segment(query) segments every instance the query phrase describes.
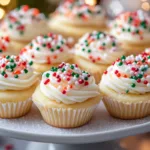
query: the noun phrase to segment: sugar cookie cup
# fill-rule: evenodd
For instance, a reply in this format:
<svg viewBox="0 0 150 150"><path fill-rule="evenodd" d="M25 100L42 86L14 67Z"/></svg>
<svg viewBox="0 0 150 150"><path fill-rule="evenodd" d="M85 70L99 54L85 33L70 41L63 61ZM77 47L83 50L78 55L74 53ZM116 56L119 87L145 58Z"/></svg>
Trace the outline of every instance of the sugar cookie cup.
<svg viewBox="0 0 150 150"><path fill-rule="evenodd" d="M134 55L136 55L141 53L145 48L150 47L150 17L145 13L141 10L139 10L135 12L126 12L117 17L111 24L110 22L110 34L111 34L117 38L122 44L122 48L126 51L126 55L136 54Z"/></svg>
<svg viewBox="0 0 150 150"><path fill-rule="evenodd" d="M100 83L99 82L103 73L107 68L110 65L118 58L122 56L124 53L124 51L120 48L120 44L116 38L108 34L106 34L102 32L97 31L93 31L93 32L85 34L84 36L80 38L77 44L75 45L74 50L75 55L74 58L74 63L78 64L82 69L87 71L93 75L95 77L96 83Z"/></svg>
<svg viewBox="0 0 150 150"><path fill-rule="evenodd" d="M5 36L5 35L9 36L11 40L11 44L16 51L17 54L19 54L21 48L22 48L29 43L32 39L41 34L46 34L49 30L47 22L47 20L44 14L40 12L37 8L29 8L29 6L25 5L22 6L17 8L8 13L1 23L0 35Z"/></svg>
<svg viewBox="0 0 150 150"><path fill-rule="evenodd" d="M145 55L141 54L135 57L132 55L127 57L123 57L115 62L114 65L110 66L104 74L103 73L102 79L99 85L101 93L103 94L103 101L108 111L112 116L122 119L137 119L145 117L150 115L150 72L149 55L143 54Z"/></svg>
<svg viewBox="0 0 150 150"><path fill-rule="evenodd" d="M85 124L92 118L93 114L94 111L101 98L98 87L95 83L94 77L92 76L88 73L84 71L82 71L74 64L63 63L58 66L59 67L54 67L49 71L45 72L42 76L42 79L39 85L36 89L33 95L33 101L36 105L40 111L44 121L50 125L61 128L73 128L81 126Z"/></svg>
<svg viewBox="0 0 150 150"><path fill-rule="evenodd" d="M47 35L39 36L38 36L29 43L26 47L21 50L20 55L21 57L25 59L29 62L33 63L32 67L36 73L40 74L48 70L53 66L57 66L62 62L71 62L71 50L68 45L67 41L61 35L52 33L48 33Z"/></svg>
<svg viewBox="0 0 150 150"><path fill-rule="evenodd" d="M88 4L87 5L84 1L78 0L69 1L67 0L60 4L58 8L56 10L50 17L49 26L51 31L62 34L63 36L68 37L73 37L75 40L76 41L83 35L88 32L92 32L94 30L104 31L108 29L107 28L106 24L107 20L105 12L99 5L92 6Z"/></svg>
<svg viewBox="0 0 150 150"><path fill-rule="evenodd" d="M37 77L33 72L29 64L25 61L21 59L19 58L21 57L10 55L12 56L6 55L8 56L0 57L0 118L17 118L22 116L29 112L30 109L32 104L31 97L36 87L37 82L38 78Z"/></svg>

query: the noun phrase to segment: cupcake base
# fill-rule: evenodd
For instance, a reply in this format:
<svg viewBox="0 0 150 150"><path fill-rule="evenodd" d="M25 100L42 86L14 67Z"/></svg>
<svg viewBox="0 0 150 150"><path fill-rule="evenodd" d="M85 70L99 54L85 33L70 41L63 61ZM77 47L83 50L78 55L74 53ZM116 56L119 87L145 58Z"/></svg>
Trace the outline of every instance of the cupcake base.
<svg viewBox="0 0 150 150"><path fill-rule="evenodd" d="M110 89L108 89L101 81L100 85L100 89L103 94L103 101L107 109L111 116L122 119L139 119L150 115L150 93L148 94L120 94Z"/></svg>
<svg viewBox="0 0 150 150"><path fill-rule="evenodd" d="M0 118L17 118L22 116L29 112L30 109L32 105L31 97L36 87L36 84L33 85L27 89L21 90L11 90L1 91L0 89Z"/></svg>
<svg viewBox="0 0 150 150"><path fill-rule="evenodd" d="M150 115L150 100L145 102L129 103L131 104L116 101L111 99L112 98L106 97L104 97L103 100L104 104L111 116L122 119L139 119Z"/></svg>
<svg viewBox="0 0 150 150"><path fill-rule="evenodd" d="M73 128L81 126L85 124L91 119L95 109L100 100L100 96L98 96L94 98L89 99L86 101L81 103L77 103L68 105L67 104L59 103L54 100L52 100L45 96L43 94L40 90L40 87L38 86L34 94L33 95L33 100L36 105L40 111L44 121L50 125L61 128Z"/></svg>
<svg viewBox="0 0 150 150"><path fill-rule="evenodd" d="M105 70L107 69L108 65L105 65L93 63L85 59L80 57L81 56L75 56L74 59L74 63L78 65L79 65L80 68L90 73L94 76L96 84L97 82L97 85L100 81L102 75Z"/></svg>
<svg viewBox="0 0 150 150"><path fill-rule="evenodd" d="M32 104L31 98L28 98L30 99L24 101L18 102L14 103L16 102L9 103L11 102L5 103L0 103L0 118L5 118L9 119L16 118L23 116L29 112L31 108Z"/></svg>

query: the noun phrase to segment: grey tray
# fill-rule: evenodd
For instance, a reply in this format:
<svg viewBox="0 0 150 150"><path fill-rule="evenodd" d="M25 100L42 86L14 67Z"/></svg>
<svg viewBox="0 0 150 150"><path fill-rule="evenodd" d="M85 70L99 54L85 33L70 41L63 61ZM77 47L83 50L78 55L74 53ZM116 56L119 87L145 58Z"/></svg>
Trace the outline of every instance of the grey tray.
<svg viewBox="0 0 150 150"><path fill-rule="evenodd" d="M92 120L87 124L84 126L78 128L72 129L61 129L52 127L48 125L43 121L41 116L39 112L35 106L34 105L30 113L23 117L18 119L0 119L0 135L5 136L21 139L41 142L54 143L78 144L87 143L92 143L104 141L111 140L131 135L133 135L150 131L150 117L147 117L143 119L135 120L121 120L113 118L108 114L102 102L101 102L97 109L96 110Z"/></svg>

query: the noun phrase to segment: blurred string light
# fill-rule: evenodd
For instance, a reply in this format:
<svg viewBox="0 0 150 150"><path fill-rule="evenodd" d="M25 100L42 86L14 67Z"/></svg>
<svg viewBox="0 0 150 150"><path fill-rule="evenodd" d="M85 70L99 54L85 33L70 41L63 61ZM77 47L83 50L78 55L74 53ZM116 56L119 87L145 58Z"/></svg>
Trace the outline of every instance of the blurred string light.
<svg viewBox="0 0 150 150"><path fill-rule="evenodd" d="M97 0L85 0L85 3L89 5L93 6L97 4Z"/></svg>
<svg viewBox="0 0 150 150"><path fill-rule="evenodd" d="M0 5L5 6L7 6L10 2L12 0L0 0Z"/></svg>
<svg viewBox="0 0 150 150"><path fill-rule="evenodd" d="M142 4L141 3L141 8L146 11L149 11L150 9L150 3L146 0L141 0Z"/></svg>

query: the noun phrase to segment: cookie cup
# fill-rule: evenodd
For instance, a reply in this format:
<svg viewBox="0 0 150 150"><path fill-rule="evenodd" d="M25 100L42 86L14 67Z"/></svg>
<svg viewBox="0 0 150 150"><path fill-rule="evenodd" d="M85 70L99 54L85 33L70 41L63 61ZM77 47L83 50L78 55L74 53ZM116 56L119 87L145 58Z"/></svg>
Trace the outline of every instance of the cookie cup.
<svg viewBox="0 0 150 150"><path fill-rule="evenodd" d="M36 89L34 94L33 95L33 101L40 111L43 118L46 123L52 126L62 128L73 128L81 126L87 123L92 117L94 111L100 100L100 96L95 97L87 100L85 102L68 105L61 103L56 102L56 100L50 99L48 97L44 96L40 89L39 85Z"/></svg>
<svg viewBox="0 0 150 150"><path fill-rule="evenodd" d="M10 119L13 118L17 118L23 116L29 112L32 105L32 102L31 97L36 87L36 84L33 85L27 89L21 90L0 90L0 118L6 118Z"/></svg>
<svg viewBox="0 0 150 150"><path fill-rule="evenodd" d="M102 74L103 74L106 69L107 69L108 65L93 63L79 56L74 56L74 63L79 65L80 68L88 72L94 76L95 80L96 83L98 84L100 82Z"/></svg>
<svg viewBox="0 0 150 150"><path fill-rule="evenodd" d="M65 23L66 22L61 22L59 19L59 17L53 17L55 18L51 18L49 22L49 25L50 31L61 34L62 35L66 38L71 37L73 37L76 42L78 41L78 39L86 33L96 31L94 30L99 31L106 31L104 32L108 31L108 30L107 26L103 25L104 26L89 25L83 24L85 25L80 24L80 25ZM105 23L105 20L104 21Z"/></svg>
<svg viewBox="0 0 150 150"><path fill-rule="evenodd" d="M150 44L148 43L143 44L137 43L132 43L122 42L122 45L121 46L124 51L125 51L127 56L132 54L136 55L142 53L146 48L150 47ZM134 51L133 49L134 46Z"/></svg>
<svg viewBox="0 0 150 150"><path fill-rule="evenodd" d="M150 115L150 93L144 94L120 94L111 89L107 87L101 82L100 84L100 88L101 92L103 95L103 101L110 115L117 118L124 119L139 119Z"/></svg>

